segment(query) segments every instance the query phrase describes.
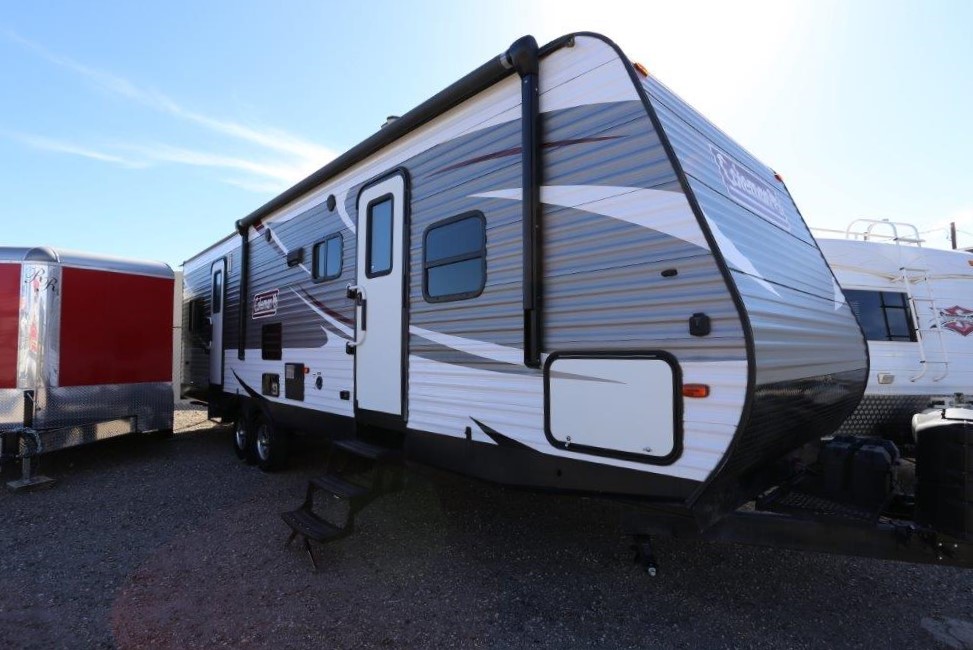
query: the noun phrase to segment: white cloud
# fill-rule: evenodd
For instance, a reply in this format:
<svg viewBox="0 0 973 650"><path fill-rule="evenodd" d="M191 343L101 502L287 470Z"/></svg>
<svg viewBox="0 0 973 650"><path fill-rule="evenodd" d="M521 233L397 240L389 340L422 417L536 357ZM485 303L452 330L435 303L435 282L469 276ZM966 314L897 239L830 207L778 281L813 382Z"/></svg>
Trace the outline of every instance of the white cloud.
<svg viewBox="0 0 973 650"><path fill-rule="evenodd" d="M268 194L272 195L280 193L287 188L290 184L271 181L263 181L254 179L240 178L220 178L221 182L240 188L244 190L260 194Z"/></svg>
<svg viewBox="0 0 973 650"><path fill-rule="evenodd" d="M265 180L243 181L236 179L226 182L249 189L257 186L268 187L297 181L334 158L336 152L283 130L270 127L259 127L209 116L187 108L163 93L137 84L121 76L86 65L52 51L9 30L2 33L6 38L47 61L75 73L106 92L122 97L154 110L225 136L260 147L291 159L284 162L277 160L264 160L267 154L245 158L163 144L125 144L105 145L109 149L119 149L134 155L135 161L123 156L41 136L19 134L16 139L36 148L83 156L91 159L133 167L147 167L154 161L243 171Z"/></svg>
<svg viewBox="0 0 973 650"><path fill-rule="evenodd" d="M73 155L135 169L150 166L147 162L128 158L104 151L61 140L29 134L19 133L7 133L6 136L35 149Z"/></svg>
<svg viewBox="0 0 973 650"><path fill-rule="evenodd" d="M119 144L119 148L132 152L141 158L150 161L180 164L191 166L227 169L246 172L261 177L287 182L295 182L303 177L303 168L299 165L274 162L259 162L252 159L162 144L135 145Z"/></svg>

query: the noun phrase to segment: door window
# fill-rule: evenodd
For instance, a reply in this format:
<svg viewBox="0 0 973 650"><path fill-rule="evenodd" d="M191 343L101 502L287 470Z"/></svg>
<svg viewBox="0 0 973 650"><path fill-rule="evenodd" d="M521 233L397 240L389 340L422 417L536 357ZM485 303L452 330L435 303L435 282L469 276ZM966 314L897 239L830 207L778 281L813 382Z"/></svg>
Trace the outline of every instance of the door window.
<svg viewBox="0 0 973 650"><path fill-rule="evenodd" d="M370 203L367 210L367 242L366 277L371 278L389 274L392 268L393 222L393 197L389 195L380 198Z"/></svg>

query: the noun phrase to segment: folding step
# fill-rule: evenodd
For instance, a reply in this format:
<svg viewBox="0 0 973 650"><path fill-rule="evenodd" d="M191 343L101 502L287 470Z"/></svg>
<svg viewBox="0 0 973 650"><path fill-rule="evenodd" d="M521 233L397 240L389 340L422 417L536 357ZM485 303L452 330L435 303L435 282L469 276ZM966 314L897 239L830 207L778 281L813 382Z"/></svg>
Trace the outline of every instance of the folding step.
<svg viewBox="0 0 973 650"><path fill-rule="evenodd" d="M336 539L350 532L322 519L303 506L297 509L281 513L281 517L294 532L314 541L323 542Z"/></svg>
<svg viewBox="0 0 973 650"><path fill-rule="evenodd" d="M394 462L402 459L404 453L400 450L375 445L358 439L344 439L332 441L332 446L353 455L380 462Z"/></svg>
<svg viewBox="0 0 973 650"><path fill-rule="evenodd" d="M338 476L331 474L326 474L322 476L310 479L310 483L320 490L333 494L338 497L343 498L352 499L364 496L368 494L370 490L363 486L352 483Z"/></svg>
<svg viewBox="0 0 973 650"><path fill-rule="evenodd" d="M309 540L314 540L321 543L341 538L353 532L351 528L340 528L320 518L311 511L307 502L296 510L281 513L282 518L292 531L285 545L289 545L297 535L303 536L303 546L308 555L315 573L318 569L317 563L310 545Z"/></svg>

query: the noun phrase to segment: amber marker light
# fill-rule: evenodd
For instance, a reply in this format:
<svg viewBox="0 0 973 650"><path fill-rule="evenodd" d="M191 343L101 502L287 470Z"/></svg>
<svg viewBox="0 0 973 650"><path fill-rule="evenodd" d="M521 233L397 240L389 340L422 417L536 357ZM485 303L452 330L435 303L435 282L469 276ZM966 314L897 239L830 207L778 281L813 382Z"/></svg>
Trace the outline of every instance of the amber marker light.
<svg viewBox="0 0 973 650"><path fill-rule="evenodd" d="M682 390L683 397L694 398L703 398L708 397L710 393L710 389L709 385L703 384L684 384Z"/></svg>
<svg viewBox="0 0 973 650"><path fill-rule="evenodd" d="M639 63L634 63L633 66L642 76L647 78L649 75L647 68L643 64Z"/></svg>

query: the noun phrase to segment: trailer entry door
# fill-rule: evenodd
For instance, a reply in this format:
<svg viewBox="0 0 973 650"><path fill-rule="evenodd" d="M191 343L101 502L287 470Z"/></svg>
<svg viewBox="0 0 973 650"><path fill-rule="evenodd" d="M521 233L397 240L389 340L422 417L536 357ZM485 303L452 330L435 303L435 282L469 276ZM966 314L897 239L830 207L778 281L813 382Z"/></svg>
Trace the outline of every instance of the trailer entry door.
<svg viewBox="0 0 973 650"><path fill-rule="evenodd" d="M404 299L406 264L406 225L407 215L405 178L397 174L368 187L360 194L358 202L357 282L358 292L356 319L355 396L356 414L364 419L381 420L390 416L394 422L404 420L403 399L404 375Z"/></svg>
<svg viewBox="0 0 973 650"><path fill-rule="evenodd" d="M210 384L219 386L223 385L223 308L224 304L226 268L225 259L221 259L213 264L211 268L211 292L210 301L211 315L210 319L211 327L210 352L209 358L210 368Z"/></svg>

